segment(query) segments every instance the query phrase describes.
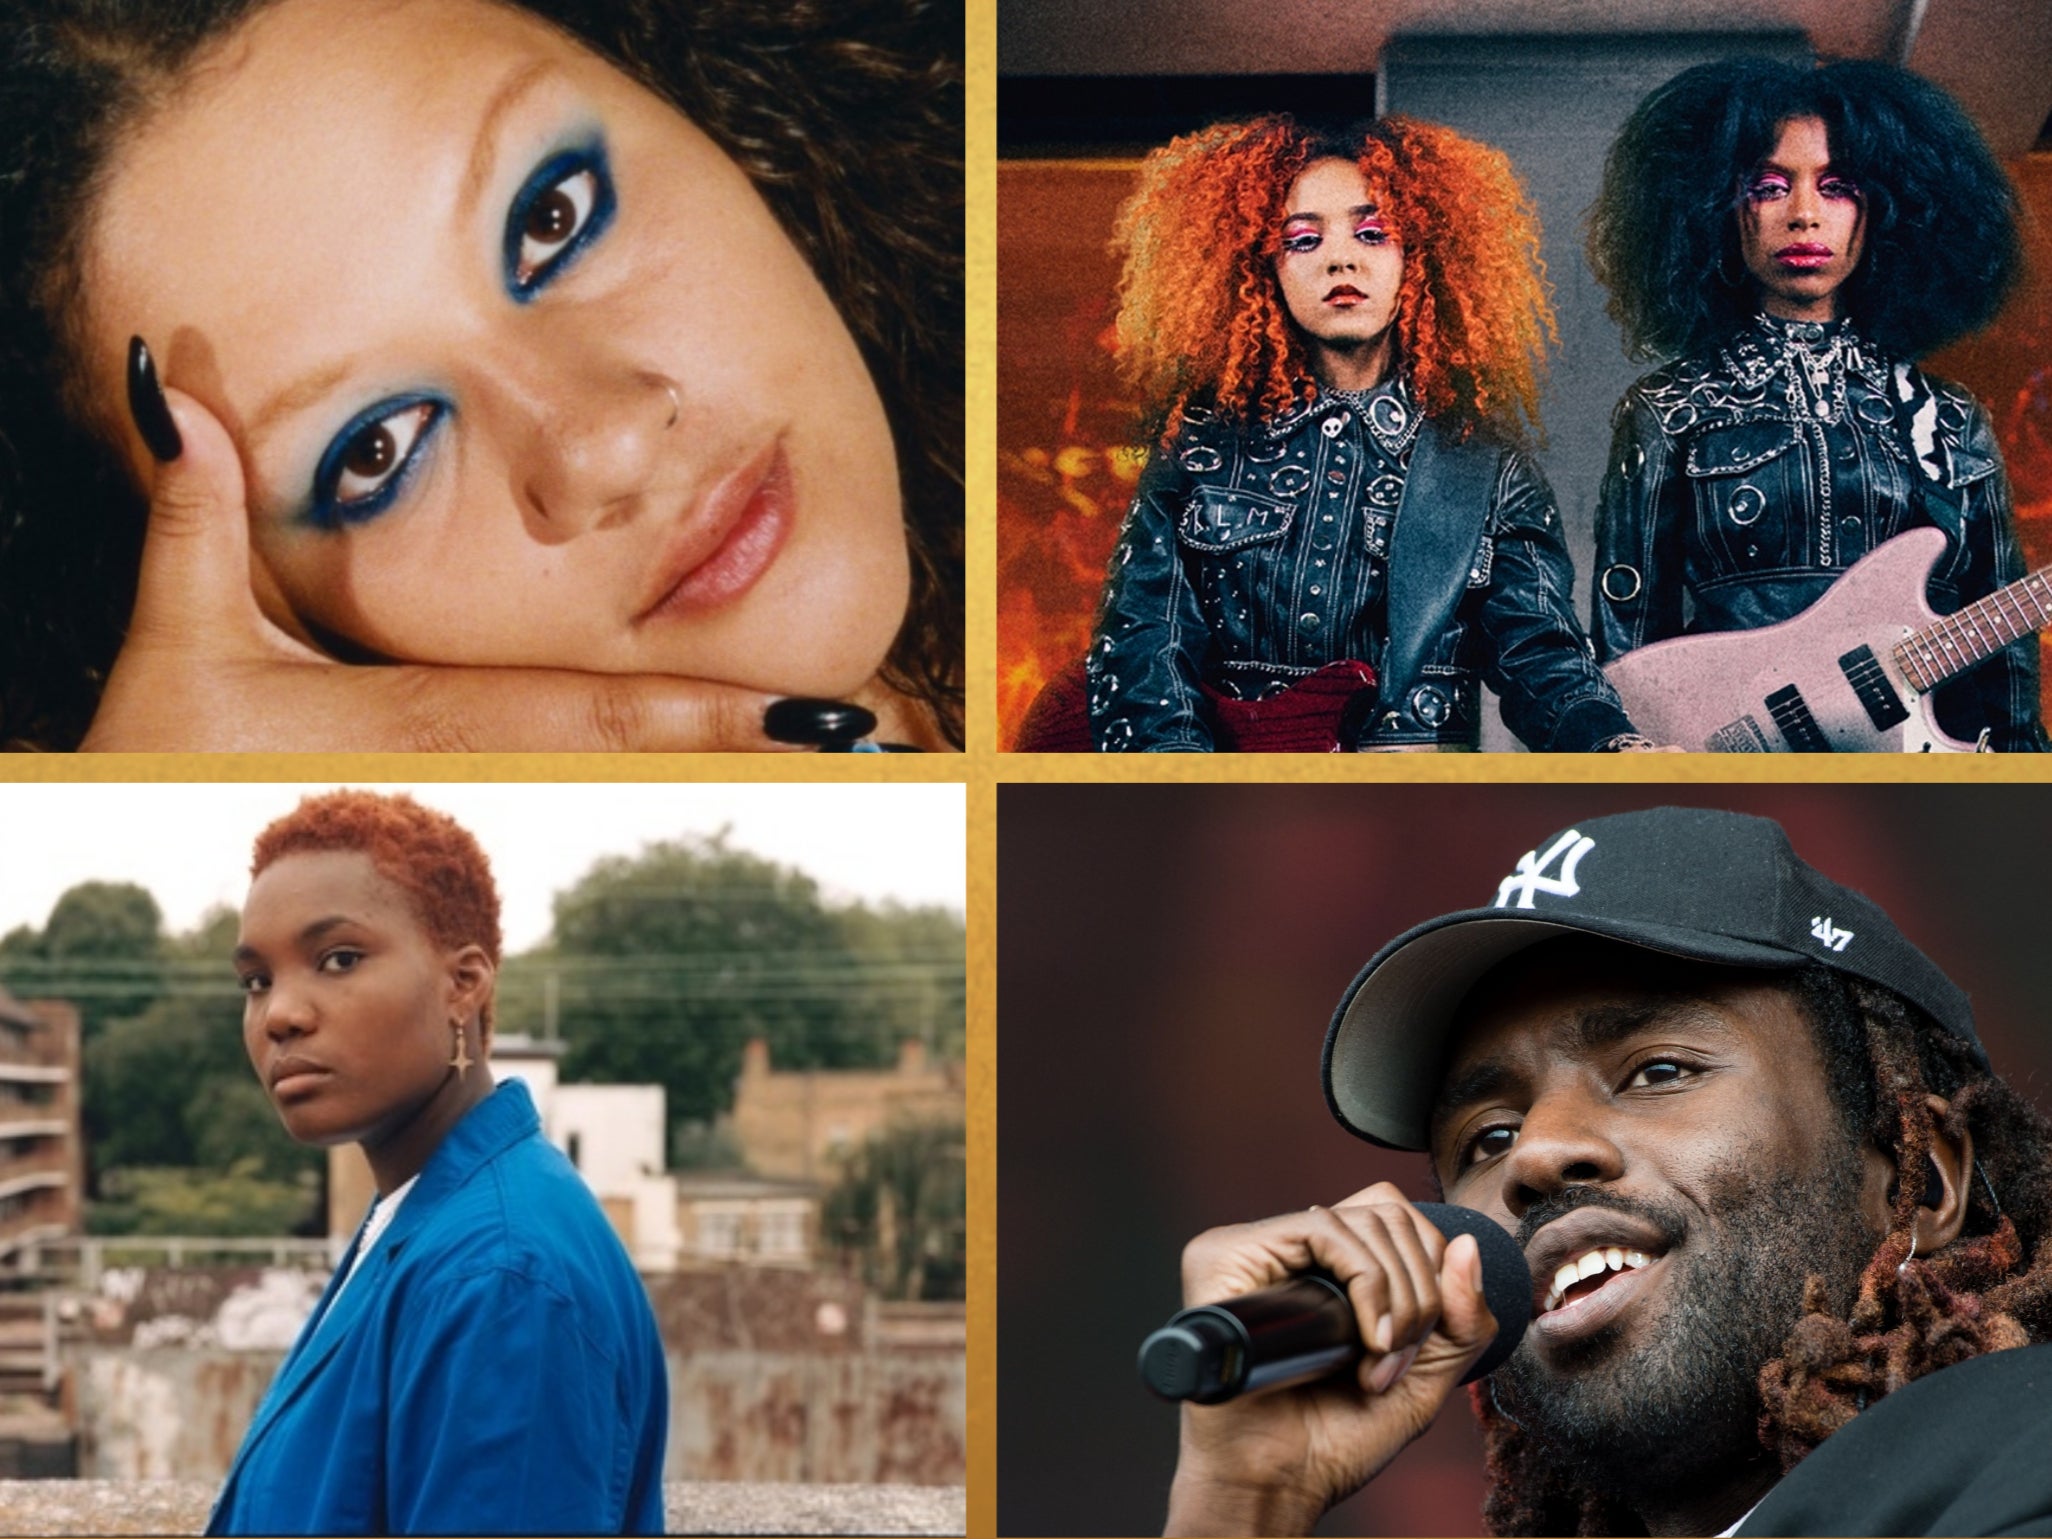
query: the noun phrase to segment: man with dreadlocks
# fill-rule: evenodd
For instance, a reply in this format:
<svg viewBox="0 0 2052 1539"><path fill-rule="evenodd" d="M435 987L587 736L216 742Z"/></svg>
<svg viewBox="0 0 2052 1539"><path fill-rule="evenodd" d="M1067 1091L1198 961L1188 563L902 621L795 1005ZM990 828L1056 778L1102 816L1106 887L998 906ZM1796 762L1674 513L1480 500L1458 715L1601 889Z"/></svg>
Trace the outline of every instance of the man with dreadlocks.
<svg viewBox="0 0 2052 1539"><path fill-rule="evenodd" d="M1427 921L1377 952L1341 1000L1325 1043L1324 1088L1341 1125L1375 1144L1429 1153L1436 1189L1509 1229L1533 1266L1535 1319L1512 1357L1470 1392L1488 1447L1487 1526L1496 1534L2052 1533L2052 1348L2052 1219L2052 1125L1989 1069L1965 995L1872 904L1798 860L1778 824L1723 811L1665 808L1586 821L1534 847L1501 882L1492 905ZM1202 1234L1184 1252L1185 1298L1213 1302L1322 1266L1346 1287L1368 1350L1357 1372L1213 1406L1185 1406L1169 1532L1303 1532L1422 1432L1494 1335L1472 1237L1448 1243L1387 1183L1325 1208Z"/></svg>

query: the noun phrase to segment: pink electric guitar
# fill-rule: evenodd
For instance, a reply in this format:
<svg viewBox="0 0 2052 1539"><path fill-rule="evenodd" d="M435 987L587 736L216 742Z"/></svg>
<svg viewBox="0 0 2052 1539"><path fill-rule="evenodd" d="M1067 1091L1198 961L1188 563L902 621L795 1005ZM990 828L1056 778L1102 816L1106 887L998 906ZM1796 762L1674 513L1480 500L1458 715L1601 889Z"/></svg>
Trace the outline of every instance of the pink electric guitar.
<svg viewBox="0 0 2052 1539"><path fill-rule="evenodd" d="M1668 639L1626 654L1605 668L1637 730L1657 741L1693 751L1736 752L1839 751L1969 752L1977 747L1942 733L1932 716L1928 691L2015 641L2052 624L2052 567L2043 568L1948 616L1938 616L1924 599L1927 577L1947 547L1944 532L1929 528L1902 533L1857 562L1811 607L1790 620L1757 629Z"/></svg>

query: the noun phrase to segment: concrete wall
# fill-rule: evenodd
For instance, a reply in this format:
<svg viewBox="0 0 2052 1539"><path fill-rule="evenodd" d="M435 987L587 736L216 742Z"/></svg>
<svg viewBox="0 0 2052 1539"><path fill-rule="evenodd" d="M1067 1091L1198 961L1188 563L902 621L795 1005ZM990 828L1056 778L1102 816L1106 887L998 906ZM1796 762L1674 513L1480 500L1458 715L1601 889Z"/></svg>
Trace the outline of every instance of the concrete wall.
<svg viewBox="0 0 2052 1539"><path fill-rule="evenodd" d="M867 1485L800 1486L751 1483L713 1484L671 1481L664 1490L667 1534L783 1535L848 1534L962 1534L966 1527L966 1496L962 1488ZM195 1535L202 1530L218 1487L210 1481L0 1480L0 1535Z"/></svg>
<svg viewBox="0 0 2052 1539"><path fill-rule="evenodd" d="M966 1379L961 1307L926 1306L910 1321L904 1305L881 1311L845 1278L807 1272L735 1267L646 1278L666 1352L672 1399L666 1469L669 1479L959 1485L966 1479ZM61 1353L77 1418L80 1475L94 1480L221 1479L299 1324L317 1300L322 1274L282 1268L112 1269L76 1314Z"/></svg>

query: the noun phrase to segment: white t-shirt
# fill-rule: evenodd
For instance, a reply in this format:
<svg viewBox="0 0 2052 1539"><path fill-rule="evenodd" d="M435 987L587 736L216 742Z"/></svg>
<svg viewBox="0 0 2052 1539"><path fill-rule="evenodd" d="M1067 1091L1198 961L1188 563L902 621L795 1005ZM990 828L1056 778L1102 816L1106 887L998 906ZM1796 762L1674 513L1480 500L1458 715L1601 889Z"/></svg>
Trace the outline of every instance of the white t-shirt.
<svg viewBox="0 0 2052 1539"><path fill-rule="evenodd" d="M419 1178L417 1173L386 1196L375 1199L369 1217L357 1246L348 1271L330 1303L322 1323L331 1315L343 1294L383 1233L389 1227L401 1204Z"/></svg>

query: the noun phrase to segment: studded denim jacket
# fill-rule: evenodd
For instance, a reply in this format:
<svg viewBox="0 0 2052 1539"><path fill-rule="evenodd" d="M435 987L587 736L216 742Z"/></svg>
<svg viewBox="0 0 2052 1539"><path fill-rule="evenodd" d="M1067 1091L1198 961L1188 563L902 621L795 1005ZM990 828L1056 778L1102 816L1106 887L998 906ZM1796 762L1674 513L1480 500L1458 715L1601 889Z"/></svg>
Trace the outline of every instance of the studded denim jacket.
<svg viewBox="0 0 2052 1539"><path fill-rule="evenodd" d="M1970 393L1878 351L1847 323L1791 323L1763 315L1711 353L1673 363L1637 382L1620 402L1598 510L1592 634L1603 659L1679 634L1751 628L1786 620L1812 604L1858 559L1906 529L1936 526L1951 542L1927 589L1932 608L1948 613L2023 575L2006 478L1988 417ZM1993 748L2040 750L2037 646L2027 638L1935 692L1940 726L1968 742L1990 728Z"/></svg>
<svg viewBox="0 0 2052 1539"><path fill-rule="evenodd" d="M1337 660L1366 660L1384 676L1376 710L1355 747L1474 746L1479 738L1480 678L1499 690L1506 724L1534 749L1587 750L1631 729L1572 609L1572 576L1551 491L1527 457L1514 450L1499 451L1490 499L1452 617L1436 637L1405 635L1414 617L1387 613L1389 558L1397 521L1432 514L1404 500L1405 480L1424 420L1400 380L1360 398L1322 393L1313 403L1250 426L1191 409L1176 439L1152 455L1116 546L1086 668L1093 742L1105 751L1207 751L1215 745L1201 682L1237 699L1263 698ZM1416 677L1390 680L1384 665L1393 651L1423 656ZM1391 648L1392 630L1417 646Z"/></svg>

